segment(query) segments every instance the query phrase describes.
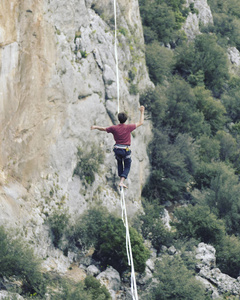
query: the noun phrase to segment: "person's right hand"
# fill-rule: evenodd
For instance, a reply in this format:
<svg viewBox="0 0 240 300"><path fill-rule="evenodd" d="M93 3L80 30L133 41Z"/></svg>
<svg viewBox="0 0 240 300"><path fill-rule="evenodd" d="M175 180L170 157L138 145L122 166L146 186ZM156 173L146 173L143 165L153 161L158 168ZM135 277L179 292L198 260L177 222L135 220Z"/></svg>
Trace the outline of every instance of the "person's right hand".
<svg viewBox="0 0 240 300"><path fill-rule="evenodd" d="M142 104L139 109L142 113L145 109L145 108Z"/></svg>

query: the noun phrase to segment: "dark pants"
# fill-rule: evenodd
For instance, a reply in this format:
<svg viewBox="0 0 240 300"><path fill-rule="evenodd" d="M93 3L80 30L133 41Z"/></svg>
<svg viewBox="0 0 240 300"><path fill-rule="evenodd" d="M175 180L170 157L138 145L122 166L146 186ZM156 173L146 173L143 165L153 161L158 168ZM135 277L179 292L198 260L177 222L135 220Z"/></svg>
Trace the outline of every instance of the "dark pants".
<svg viewBox="0 0 240 300"><path fill-rule="evenodd" d="M131 165L132 160L131 159L131 152L129 149L128 151L124 149L118 149L114 148L115 157L117 161L118 167L118 175L119 177L123 177L126 179L129 173Z"/></svg>

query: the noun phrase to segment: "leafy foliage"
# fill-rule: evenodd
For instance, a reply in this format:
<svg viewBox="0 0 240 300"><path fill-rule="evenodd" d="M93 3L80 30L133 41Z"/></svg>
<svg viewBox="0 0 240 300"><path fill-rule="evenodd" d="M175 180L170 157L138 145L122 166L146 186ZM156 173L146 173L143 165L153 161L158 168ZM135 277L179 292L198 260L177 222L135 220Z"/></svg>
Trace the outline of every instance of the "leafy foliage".
<svg viewBox="0 0 240 300"><path fill-rule="evenodd" d="M157 36L158 40L167 43L177 39L178 36L176 31L180 30L182 24L185 20L188 12L183 6L184 0L167 1L159 0L150 1L144 0L140 0L140 8L143 25L147 26L153 33L151 34Z"/></svg>
<svg viewBox="0 0 240 300"><path fill-rule="evenodd" d="M239 254L240 248L240 239L235 236L225 236L221 242L217 246L216 244L217 256L217 263L222 271L223 272L230 275L231 276L236 278L239 276L240 262L240 258Z"/></svg>
<svg viewBox="0 0 240 300"><path fill-rule="evenodd" d="M158 199L158 203L163 203L168 200L172 200L182 196L186 192L187 184L192 179L191 175L195 173L196 163L195 150L191 138L187 135L179 135L174 144L171 143L167 134L161 132L156 130L154 133L154 140L150 145L150 159L152 166L152 171L147 184L144 188L143 193L144 196L152 200ZM156 144L162 147L155 147Z"/></svg>
<svg viewBox="0 0 240 300"><path fill-rule="evenodd" d="M180 235L186 236L192 238L198 239L206 243L216 244L222 240L225 234L225 229L224 222L217 219L216 215L210 212L210 209L206 206L197 205L195 206L191 206L179 208L175 209L175 215L178 220L174 223Z"/></svg>
<svg viewBox="0 0 240 300"><path fill-rule="evenodd" d="M173 56L172 52L168 49L164 47L160 46L159 42L154 41L153 43L146 45L146 62L149 69L149 72L151 80L155 83L162 83L164 79L170 75L172 71L173 67Z"/></svg>
<svg viewBox="0 0 240 300"><path fill-rule="evenodd" d="M240 82L238 69L231 63L231 73L229 67L229 47L236 47L240 51L240 12L238 0L207 0L212 10L214 22L206 26L199 26L202 33L190 41L185 42L184 36L179 29L189 11L197 13L192 2L188 8L183 8L183 1L140 0L140 10L144 26L144 35L146 43L146 56L150 77L156 86L155 90L148 90L140 96L141 104L145 105L153 124L153 137L149 147L149 156L151 164L151 173L143 191L144 198L150 203L144 206L149 215L142 216L143 225L142 230L144 237L151 238L154 244L155 234L159 234L164 242L168 243L158 217L153 214L153 205L157 213L161 211L160 205L169 200L174 201L186 199L196 205L177 210L175 214L179 217L176 226L180 239L192 238L211 243L217 248L217 255L218 265L230 275L236 276L239 265L237 254L240 241L240 218L239 184L240 164L240 103ZM230 241L234 244L230 251Z"/></svg>
<svg viewBox="0 0 240 300"><path fill-rule="evenodd" d="M23 282L22 291L24 293L35 293L41 296L45 295L45 284L43 276L41 272L41 261L35 257L33 250L27 245L21 237L15 237L13 232L7 232L2 225L0 228L0 266L1 264L0 272L0 276L10 277L11 276L16 276Z"/></svg>
<svg viewBox="0 0 240 300"><path fill-rule="evenodd" d="M124 271L128 268L128 264L125 245L126 237L126 230L121 219L114 217L102 209L95 209L93 208L88 211L78 220L74 234L75 243L81 247L88 247L91 245L95 247L95 257L101 260L101 261L104 266L111 265L120 272ZM130 227L130 236L135 269L139 272L143 272L145 269L145 263L149 256L149 250L144 246L142 238L135 229Z"/></svg>
<svg viewBox="0 0 240 300"><path fill-rule="evenodd" d="M162 214L164 210L160 207L159 207L157 203L151 203L145 202L144 205L144 214L140 216L140 219L142 223L142 233L144 238L147 239L151 240L153 247L159 252L161 248L162 244L169 247L173 239L173 233L169 230L167 230L161 219Z"/></svg>
<svg viewBox="0 0 240 300"><path fill-rule="evenodd" d="M172 257L167 256L162 258L162 260L157 261L156 268L156 277L159 281L156 287L153 287L148 295L146 295L146 299L153 299L157 300L166 299L179 299L200 300L206 299L206 297L204 289L200 282L196 280L193 276L193 271L188 270L180 256L176 256Z"/></svg>
<svg viewBox="0 0 240 300"><path fill-rule="evenodd" d="M77 154L78 161L76 167L74 171L74 174L78 175L80 178L85 180L88 184L92 184L94 182L95 178L95 173L98 173L99 171L100 164L103 164L104 159L104 155L102 150L97 148L94 144L90 151L84 151L82 148L78 147Z"/></svg>
<svg viewBox="0 0 240 300"><path fill-rule="evenodd" d="M57 282L58 290L61 290L59 291L50 291L51 299L56 300L70 300L74 299L83 300L110 300L111 298L110 294L106 288L105 286L101 286L100 282L98 280L91 276L87 276L84 281L85 282L81 282L75 283L69 280L58 279Z"/></svg>
<svg viewBox="0 0 240 300"><path fill-rule="evenodd" d="M229 78L228 70L227 57L225 52L217 42L217 38L213 35L204 34L197 36L193 43L186 43L176 49L176 70L194 86L199 84L198 80L194 82L192 76L199 76L201 70L203 77L203 81L205 85L208 89L212 90L215 96L219 96L223 92L223 88L224 84ZM200 85L202 85L202 80L200 80Z"/></svg>
<svg viewBox="0 0 240 300"><path fill-rule="evenodd" d="M61 239L67 230L67 229L69 225L69 217L70 219L68 212L64 210L63 211L59 210L55 210L52 215L48 218L48 220L53 237L53 243L55 247L59 247Z"/></svg>

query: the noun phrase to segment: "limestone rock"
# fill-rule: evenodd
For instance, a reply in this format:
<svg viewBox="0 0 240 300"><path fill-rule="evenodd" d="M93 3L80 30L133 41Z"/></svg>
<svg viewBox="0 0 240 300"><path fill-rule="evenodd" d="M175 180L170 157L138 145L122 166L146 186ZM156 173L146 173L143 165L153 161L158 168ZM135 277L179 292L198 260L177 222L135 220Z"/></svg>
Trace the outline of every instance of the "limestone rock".
<svg viewBox="0 0 240 300"><path fill-rule="evenodd" d="M228 275L221 272L220 269L215 267L216 260L215 255L215 248L210 245L205 244L201 242L196 250L196 258L201 260L201 263L196 266L200 269L198 274L197 279L204 283L207 289L213 292L212 298L217 298L218 293L220 295L225 293L229 293L232 295L240 295L240 276L238 279L232 278Z"/></svg>
<svg viewBox="0 0 240 300"><path fill-rule="evenodd" d="M234 74L239 74L240 66L240 53L236 47L229 47L227 52L230 63L230 71Z"/></svg>
<svg viewBox="0 0 240 300"><path fill-rule="evenodd" d="M215 258L216 251L214 247L210 245L203 243L199 243L197 248L196 251L196 259L200 260L201 262L201 266L207 266L210 268L212 268L216 266L216 256Z"/></svg>
<svg viewBox="0 0 240 300"><path fill-rule="evenodd" d="M115 269L110 266L106 270L102 272L96 277L100 282L106 286L111 294L112 298L112 299L116 299L116 292L120 289L121 283L120 275L119 274Z"/></svg>
<svg viewBox="0 0 240 300"><path fill-rule="evenodd" d="M99 274L100 272L100 270L94 265L90 265L87 269L87 273L88 275L95 276Z"/></svg>
<svg viewBox="0 0 240 300"><path fill-rule="evenodd" d="M112 25L113 3L109 0L99 1L87 0L43 0L23 1L0 1L0 135L1 143L0 164L1 168L0 179L0 223L24 228L26 237L34 241L36 252L40 257L48 257L43 267L65 271L73 257L65 258L53 249L47 228L44 223L48 216L60 206L67 208L73 218L82 213L92 204L98 200L111 211L116 211L121 215L120 196L116 188L118 180L116 164L112 150L114 142L112 136L105 133L89 130L94 123L103 126L112 125L116 120L117 111L116 86L116 66L114 46L114 29ZM120 109L128 111L129 122L136 123L139 118L139 95L130 95L129 90L128 74L133 68L137 70L134 82L140 90L152 84L149 79L145 62L143 34L137 0L130 1L122 0L117 1L118 23L132 38L128 39L123 34L119 34L117 43L119 58ZM140 196L142 187L149 173L149 163L146 149L151 136L151 124L147 121L132 137L133 163L128 181L129 189L126 193L127 206L129 217L133 216L141 207ZM100 166L101 170L92 184L87 184L77 176L72 176L77 162L77 152L78 146L88 152L94 147L104 152L104 163Z"/></svg>
<svg viewBox="0 0 240 300"><path fill-rule="evenodd" d="M239 280L230 277L229 275L221 273L221 272L218 268L210 269L207 267L205 267L200 270L199 275L200 276L206 279L207 279L216 286L218 290L221 294L229 292L230 294L235 295L239 295L240 293L240 284Z"/></svg>
<svg viewBox="0 0 240 300"><path fill-rule="evenodd" d="M0 291L0 299L3 300L1 299L5 300L3 299L10 300L23 300L24 298L20 295L16 293L12 293L7 291Z"/></svg>
<svg viewBox="0 0 240 300"><path fill-rule="evenodd" d="M200 29L199 25L200 23L204 25L213 24L213 18L212 13L210 7L207 2L207 0L188 0L186 1L186 5L188 8L191 3L194 3L194 7L198 12L198 14L190 12L182 29L184 30L189 40L193 40L196 36L196 35L200 34Z"/></svg>
<svg viewBox="0 0 240 300"><path fill-rule="evenodd" d="M228 56L232 64L233 64L239 67L240 65L240 53L236 47L229 47L228 50Z"/></svg>
<svg viewBox="0 0 240 300"><path fill-rule="evenodd" d="M216 287L212 284L206 279L199 276L195 276L195 278L201 282L204 286L206 289L206 291L211 293L211 298L214 299L219 299L220 297L220 296Z"/></svg>

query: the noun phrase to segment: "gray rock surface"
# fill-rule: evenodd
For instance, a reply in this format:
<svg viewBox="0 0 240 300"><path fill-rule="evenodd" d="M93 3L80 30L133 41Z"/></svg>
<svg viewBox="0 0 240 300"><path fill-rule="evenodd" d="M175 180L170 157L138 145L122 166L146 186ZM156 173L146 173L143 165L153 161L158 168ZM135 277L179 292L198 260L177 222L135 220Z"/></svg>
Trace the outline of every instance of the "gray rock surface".
<svg viewBox="0 0 240 300"><path fill-rule="evenodd" d="M213 24L213 18L212 13L210 7L207 2L207 0L188 0L186 1L186 5L188 8L191 3L194 3L194 7L198 12L199 13L194 13L190 12L182 29L184 30L189 40L193 40L196 36L197 35L201 33L200 30L200 24L204 25Z"/></svg>
<svg viewBox="0 0 240 300"><path fill-rule="evenodd" d="M198 274L197 279L201 281L208 290L212 291L212 298L217 300L218 295L222 296L225 292L233 295L240 295L240 277L237 279L233 278L228 275L221 272L219 268L216 268L216 259L215 254L216 250L210 245L205 244L201 242L196 250L196 258L201 261L197 266L200 270Z"/></svg>
<svg viewBox="0 0 240 300"><path fill-rule="evenodd" d="M105 271L100 273L96 278L103 284L106 286L109 291L111 295L113 300L116 299L116 292L120 289L121 283L121 279L119 274L115 269L110 266Z"/></svg>
<svg viewBox="0 0 240 300"><path fill-rule="evenodd" d="M87 274L93 276L97 276L100 272L100 270L94 265L89 265L91 266L87 267Z"/></svg>
<svg viewBox="0 0 240 300"><path fill-rule="evenodd" d="M208 266L206 267L212 268L216 267L216 256L215 258L216 251L214 247L210 245L208 245L204 243L199 243L198 247L196 250L196 258L201 261L200 262L199 267L204 266Z"/></svg>
<svg viewBox="0 0 240 300"><path fill-rule="evenodd" d="M94 123L104 126L112 125L117 116L116 81L116 66L114 50L114 29L112 24L113 4L110 0L99 1L71 0L29 0L23 1L14 0L0 3L0 136L1 142L0 165L0 223L25 228L24 236L36 244L36 253L42 257L47 257L44 267L63 271L68 268L69 262L52 248L49 230L44 224L47 216L60 207L68 208L72 218L81 213L98 200L111 211L121 214L119 195L117 188L118 181L116 164L112 150L114 142L112 136L105 133L89 130ZM130 84L127 78L130 70L137 70L133 83L141 90L152 84L149 79L145 63L143 35L137 0L130 1L122 0L117 1L118 27L123 28L127 35L119 33L118 40L120 95L120 109L128 111L130 123L139 120L139 95L130 95L129 90ZM141 208L140 196L142 187L149 173L149 163L146 149L151 136L151 124L147 121L132 137L133 164L128 181L129 188L126 195L128 213L130 218ZM77 176L72 176L77 162L77 150L79 146L89 152L93 146L104 152L104 162L100 167L100 171L92 185L87 184Z"/></svg>
<svg viewBox="0 0 240 300"><path fill-rule="evenodd" d="M7 291L0 291L0 299L2 300L6 299L4 300L23 300L24 298L20 295L16 293L12 293Z"/></svg>

